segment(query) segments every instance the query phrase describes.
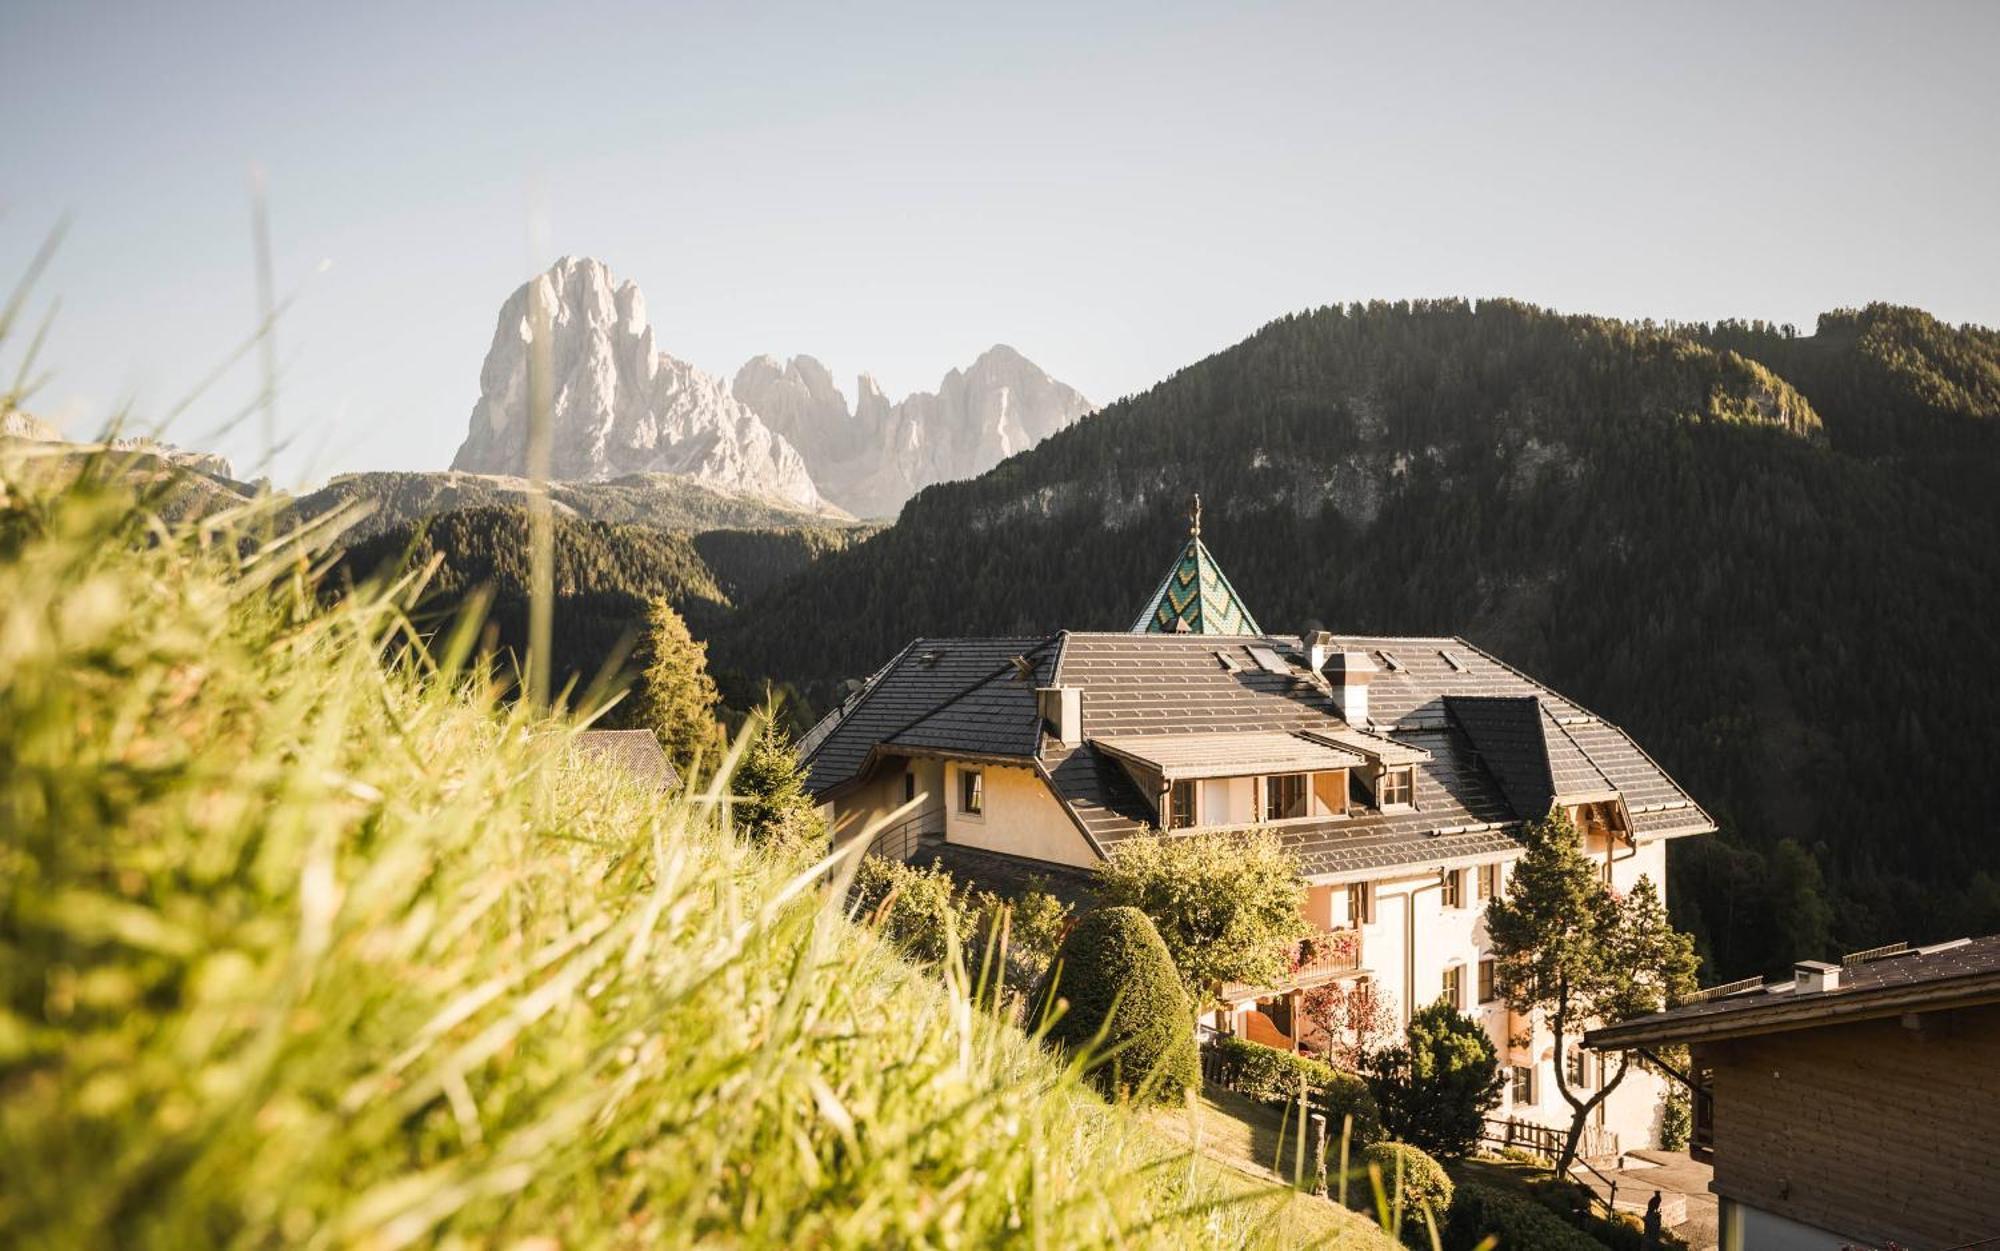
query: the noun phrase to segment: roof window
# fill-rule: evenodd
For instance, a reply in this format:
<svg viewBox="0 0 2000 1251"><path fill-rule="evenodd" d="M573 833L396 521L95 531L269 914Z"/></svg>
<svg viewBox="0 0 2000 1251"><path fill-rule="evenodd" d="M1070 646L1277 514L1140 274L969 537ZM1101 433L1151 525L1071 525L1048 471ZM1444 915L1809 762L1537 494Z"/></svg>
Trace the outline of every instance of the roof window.
<svg viewBox="0 0 2000 1251"><path fill-rule="evenodd" d="M1260 668L1270 673L1283 676L1290 676L1292 672L1291 666L1271 648L1253 643L1246 648Z"/></svg>
<svg viewBox="0 0 2000 1251"><path fill-rule="evenodd" d="M1379 650L1376 654L1389 672L1405 672L1405 666L1394 654L1386 650Z"/></svg>
<svg viewBox="0 0 2000 1251"><path fill-rule="evenodd" d="M1463 661L1452 651L1448 649L1438 649L1438 654L1453 671L1461 674L1469 671Z"/></svg>

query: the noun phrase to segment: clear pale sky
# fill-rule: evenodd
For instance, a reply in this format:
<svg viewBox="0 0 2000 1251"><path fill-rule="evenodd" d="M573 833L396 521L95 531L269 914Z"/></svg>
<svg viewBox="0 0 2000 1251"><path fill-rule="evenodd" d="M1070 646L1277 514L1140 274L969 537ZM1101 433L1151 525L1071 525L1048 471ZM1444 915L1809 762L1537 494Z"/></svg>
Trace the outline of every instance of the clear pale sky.
<svg viewBox="0 0 2000 1251"><path fill-rule="evenodd" d="M1684 320L1753 315L1810 325L1819 310L1880 299L1920 305L1951 321L2000 321L2000 4L1334 5L769 7L640 5L95 4L0 3L0 271L9 285L57 219L74 223L34 305L63 301L44 359L57 377L30 407L82 437L119 402L156 417L253 330L256 315L248 169L267 170L278 287L299 297L280 327L282 484L358 468L444 468L463 434L500 302L531 273L563 253L596 255L644 289L661 347L725 378L754 353L816 354L847 387L865 369L898 397L1003 340L1101 403L1138 390L1291 310L1353 299L1504 294L1572 311ZM254 421L226 438L208 437L257 387L248 366L236 370L169 435L231 454L247 476L260 456Z"/></svg>

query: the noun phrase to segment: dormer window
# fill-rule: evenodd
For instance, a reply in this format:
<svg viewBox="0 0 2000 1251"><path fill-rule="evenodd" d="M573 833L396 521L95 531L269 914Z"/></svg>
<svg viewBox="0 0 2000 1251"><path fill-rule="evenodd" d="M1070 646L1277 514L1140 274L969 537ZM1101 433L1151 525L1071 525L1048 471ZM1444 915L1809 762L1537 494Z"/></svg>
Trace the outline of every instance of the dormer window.
<svg viewBox="0 0 2000 1251"><path fill-rule="evenodd" d="M1408 807L1412 805L1414 793L1413 779L1414 769L1409 767L1384 769L1379 788L1379 805L1385 809L1393 807Z"/></svg>

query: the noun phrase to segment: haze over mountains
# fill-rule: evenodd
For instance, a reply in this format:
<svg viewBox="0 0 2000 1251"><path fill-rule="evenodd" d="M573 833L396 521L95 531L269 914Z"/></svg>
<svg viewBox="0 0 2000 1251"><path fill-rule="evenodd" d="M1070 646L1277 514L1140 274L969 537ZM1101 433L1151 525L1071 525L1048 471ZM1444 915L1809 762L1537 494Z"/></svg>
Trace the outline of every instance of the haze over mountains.
<svg viewBox="0 0 2000 1251"><path fill-rule="evenodd" d="M481 375L481 394L452 467L463 472L519 476L526 471L531 296L539 292L550 321L552 477L567 481L599 481L639 474L675 474L705 486L828 515L892 516L915 491L936 482L974 475L1075 421L1091 407L1075 390L1055 381L1011 348L996 345L966 369L949 372L936 393L919 393L893 405L865 373L852 410L824 367L811 357L760 357L742 366L732 386L658 349L637 284L618 280L601 260L567 257L514 292L503 307Z"/></svg>
<svg viewBox="0 0 2000 1251"><path fill-rule="evenodd" d="M745 364L736 374L731 393L801 451L823 493L859 516L892 516L919 490L934 483L973 477L1071 424L1093 408L1075 389L1056 381L1011 347L995 344L965 370L951 369L934 392L918 392L892 405L868 373L858 376L853 410L825 367L809 355L782 361L767 354Z"/></svg>

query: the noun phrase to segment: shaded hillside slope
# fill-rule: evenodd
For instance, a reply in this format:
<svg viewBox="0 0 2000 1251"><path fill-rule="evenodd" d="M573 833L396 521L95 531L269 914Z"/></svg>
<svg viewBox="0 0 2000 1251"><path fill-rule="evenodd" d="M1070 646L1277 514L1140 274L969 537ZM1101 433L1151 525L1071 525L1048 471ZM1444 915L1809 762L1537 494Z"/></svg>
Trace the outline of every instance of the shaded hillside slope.
<svg viewBox="0 0 2000 1251"><path fill-rule="evenodd" d="M649 603L663 597L685 618L698 638L716 631L735 605L848 543L863 531L829 527L685 533L559 515L555 520L555 620L553 676L558 686L574 678L581 689L640 642ZM436 513L349 543L329 583L338 586L402 569L421 568L435 556L442 556L417 616L421 625L434 626L448 621L476 588L490 588L489 630L495 646L521 656L527 643L529 569L527 513L521 507L471 507ZM729 704L740 711L759 700L762 685L738 675L720 675Z"/></svg>
<svg viewBox="0 0 2000 1251"><path fill-rule="evenodd" d="M601 482L551 482L551 502L558 513L583 519L677 530L796 528L803 526L838 528L843 524L820 514L784 507L761 497L723 491L686 477L667 474L639 474ZM375 511L357 527L361 537L456 509L480 507L523 507L531 483L525 478L454 472L379 471L344 475L299 498L294 508L301 516L314 517L356 498L370 502Z"/></svg>
<svg viewBox="0 0 2000 1251"><path fill-rule="evenodd" d="M1677 909L1708 945L1713 970L1730 975L1820 949L2000 926L1999 853L1987 835L2000 784L1987 765L2000 712L2000 562L1990 522L1892 461L1843 450L1812 403L1765 362L1676 331L1550 313L1509 302L1443 302L1330 308L1287 318L971 481L925 490L882 535L822 561L731 622L715 643L722 664L802 681L824 699L915 635L1126 627L1180 539L1189 495L1204 495L1204 536L1265 628L1462 634L1626 726L1721 819L1726 835L1677 854ZM1830 935L1816 878L1823 872L1835 903Z"/></svg>

